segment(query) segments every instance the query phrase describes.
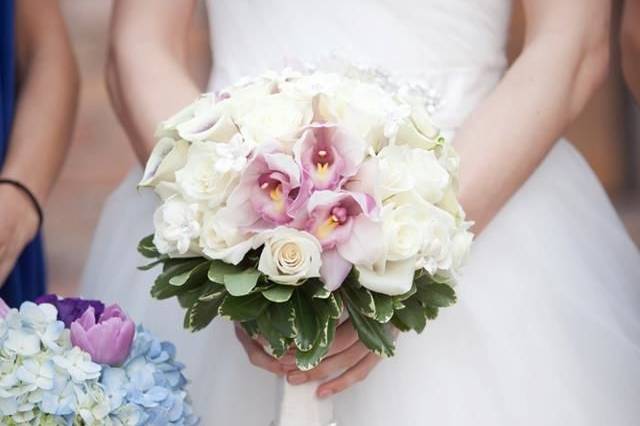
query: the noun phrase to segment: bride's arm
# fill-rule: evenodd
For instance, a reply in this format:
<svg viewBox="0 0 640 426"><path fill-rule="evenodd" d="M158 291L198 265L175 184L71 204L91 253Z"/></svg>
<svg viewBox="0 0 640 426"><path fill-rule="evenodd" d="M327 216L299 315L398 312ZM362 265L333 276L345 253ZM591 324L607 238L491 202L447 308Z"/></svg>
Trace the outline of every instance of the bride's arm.
<svg viewBox="0 0 640 426"><path fill-rule="evenodd" d="M138 159L144 164L155 143L153 136L157 125L196 98L201 91L189 75L187 65L187 40L196 1L150 0L117 0L114 5L111 20L109 53L106 67L107 85L113 106L131 142Z"/></svg>
<svg viewBox="0 0 640 426"><path fill-rule="evenodd" d="M523 0L527 25L524 49L492 94L484 100L465 123L456 137L455 144L461 157L460 198L469 218L476 222L475 232L481 231L502 206L533 172L566 128L575 118L606 75L609 55L609 36L610 2L602 0Z"/></svg>
<svg viewBox="0 0 640 426"><path fill-rule="evenodd" d="M527 27L525 48L490 96L486 98L463 126L455 141L461 157L460 179L461 201L471 220L476 220L476 231L480 231L532 173L570 122L574 119L606 74L608 58L610 3L603 0L524 0ZM293 371L288 374L289 381L295 384L313 380L323 380L342 373L318 387L318 396L326 396L340 392L365 379L380 359L360 343L353 328L344 326L337 332L330 356L314 369L307 372Z"/></svg>

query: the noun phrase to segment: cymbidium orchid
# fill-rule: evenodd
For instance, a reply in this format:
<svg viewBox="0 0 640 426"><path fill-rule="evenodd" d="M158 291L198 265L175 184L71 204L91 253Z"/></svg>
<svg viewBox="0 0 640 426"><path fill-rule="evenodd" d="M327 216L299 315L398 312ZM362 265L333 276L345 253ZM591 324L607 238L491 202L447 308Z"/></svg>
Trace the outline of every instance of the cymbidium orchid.
<svg viewBox="0 0 640 426"><path fill-rule="evenodd" d="M359 166L364 159L366 146L365 141L353 136L343 129L334 125L314 124L306 129L294 147L294 153L297 161L312 181L315 190L332 190L338 188L345 179L356 174Z"/></svg>
<svg viewBox="0 0 640 426"><path fill-rule="evenodd" d="M300 168L291 156L278 152L277 147L271 146L256 153L244 172L238 185L231 194L228 200L227 207L237 213L236 221L240 227L260 227L267 228L291 223L297 216L298 212L308 197L311 189Z"/></svg>
<svg viewBox="0 0 640 426"><path fill-rule="evenodd" d="M327 289L334 290L342 283L353 265L372 265L380 256L383 252L382 242L378 240L372 240L367 236L376 235L381 231L381 225L378 221L378 206L372 197L366 194L351 192L318 191L312 194L307 204L308 217L305 229L319 240L323 248L321 275Z"/></svg>

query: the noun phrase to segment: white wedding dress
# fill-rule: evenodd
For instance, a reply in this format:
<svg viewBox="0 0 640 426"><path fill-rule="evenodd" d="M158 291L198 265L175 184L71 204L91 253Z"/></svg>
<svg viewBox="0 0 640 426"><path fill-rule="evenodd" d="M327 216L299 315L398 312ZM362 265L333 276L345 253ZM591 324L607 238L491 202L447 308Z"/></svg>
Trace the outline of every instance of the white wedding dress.
<svg viewBox="0 0 640 426"><path fill-rule="evenodd" d="M338 425L354 426L411 425L629 425L640 425L640 257L591 169L568 142L560 140L539 168L509 202L477 240L459 286L459 304L447 310L420 335L409 334L399 337L397 356L379 364L366 381L333 398ZM403 77L421 79L436 88L441 100L435 119L440 126L453 133L478 102L495 87L506 67L505 46L510 10L510 0L211 0L209 6L214 62L210 85L215 90L245 76L293 63L310 61L335 52L356 62L381 67ZM151 218L156 203L152 194L136 192L140 172L136 169L107 201L84 277L84 296L116 301L157 333L177 343L179 356L187 365L193 399L204 425L266 426L276 413L276 377L250 366L227 321L216 321L207 329L194 335L182 330L182 311L174 300L159 302L150 298L149 288L157 271L141 272L135 268L144 262L136 253L137 240L152 232Z"/></svg>

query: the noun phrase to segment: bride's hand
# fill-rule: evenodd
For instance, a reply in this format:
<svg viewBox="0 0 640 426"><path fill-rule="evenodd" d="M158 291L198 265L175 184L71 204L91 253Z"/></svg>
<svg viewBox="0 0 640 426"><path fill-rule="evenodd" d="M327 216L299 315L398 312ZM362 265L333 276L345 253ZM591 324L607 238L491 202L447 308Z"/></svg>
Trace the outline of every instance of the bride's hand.
<svg viewBox="0 0 640 426"><path fill-rule="evenodd" d="M326 358L315 368L306 372L295 369L287 373L287 380L294 385L301 384L311 381L325 381L317 389L317 397L324 398L343 391L357 383L363 381L378 363L382 359L377 355L371 352L359 339L356 331L348 319L337 328L335 338L330 351ZM287 354L280 360L280 364L288 368L295 368L295 355Z"/></svg>
<svg viewBox="0 0 640 426"><path fill-rule="evenodd" d="M252 339L239 324L234 325L236 336L243 346L251 364L280 376L286 375L289 383L297 385L312 381L326 381L318 387L317 394L321 399L343 391L357 383L364 380L382 358L371 352L359 339L356 331L348 320L337 327L335 339L327 356L315 369L307 371L301 371L296 368L295 353L294 349L280 359L276 359L266 352L264 348L266 344L262 339Z"/></svg>
<svg viewBox="0 0 640 426"><path fill-rule="evenodd" d="M9 185L0 185L0 287L4 283L18 258L26 245L31 241L37 232L38 224L38 216L29 199L19 190Z"/></svg>

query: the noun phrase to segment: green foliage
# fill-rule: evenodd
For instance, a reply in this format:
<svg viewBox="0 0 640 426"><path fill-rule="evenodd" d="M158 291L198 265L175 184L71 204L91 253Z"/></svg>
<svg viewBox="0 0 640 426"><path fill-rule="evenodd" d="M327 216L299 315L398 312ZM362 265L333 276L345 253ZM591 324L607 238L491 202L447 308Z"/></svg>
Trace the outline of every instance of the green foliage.
<svg viewBox="0 0 640 426"><path fill-rule="evenodd" d="M380 356L392 356L395 348L390 331L391 325L402 331L414 330L419 333L425 329L428 321L436 318L440 309L456 303L456 295L447 277L433 277L422 271L417 272L411 290L404 294L393 297L373 292L359 284L357 273L354 269L336 292L329 292L318 278L309 279L299 286L288 286L271 282L256 269L260 251L251 251L239 265L232 265L221 261L202 258L169 258L159 253L153 242L153 236L147 236L137 246L141 254L153 261L143 268L148 269L162 264L162 271L156 278L151 290L152 296L159 299L176 297L185 311L184 327L194 331L202 329L218 316L239 322L251 337L262 336L269 344L268 350L278 358L292 348L296 348L296 360L299 368L306 370L316 367L327 354L335 337L336 329L345 309L362 343Z"/></svg>

